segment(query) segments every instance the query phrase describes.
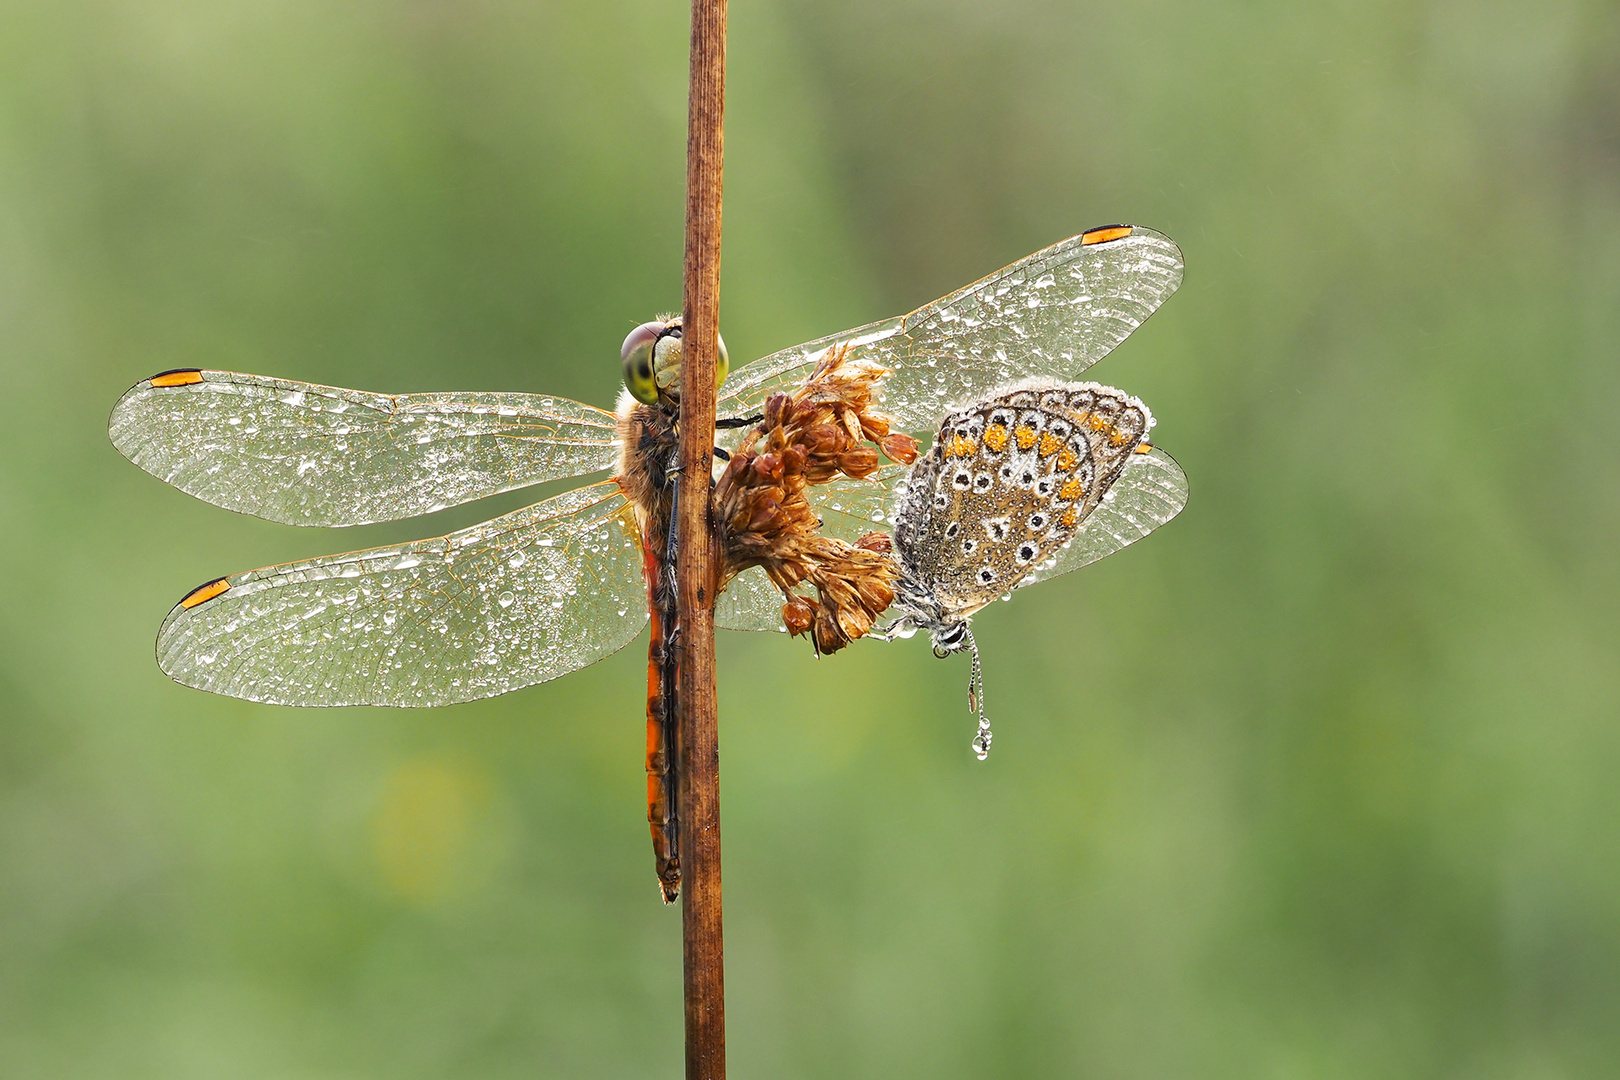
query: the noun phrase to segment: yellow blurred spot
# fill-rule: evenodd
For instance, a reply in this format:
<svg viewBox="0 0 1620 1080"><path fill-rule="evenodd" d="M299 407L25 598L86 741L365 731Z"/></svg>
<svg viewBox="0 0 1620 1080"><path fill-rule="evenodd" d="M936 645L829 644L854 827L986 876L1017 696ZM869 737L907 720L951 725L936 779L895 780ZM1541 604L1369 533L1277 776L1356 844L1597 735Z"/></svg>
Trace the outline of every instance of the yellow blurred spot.
<svg viewBox="0 0 1620 1080"><path fill-rule="evenodd" d="M1077 478L1072 477L1059 488L1059 497L1065 501L1076 501L1084 495L1083 483Z"/></svg>
<svg viewBox="0 0 1620 1080"><path fill-rule="evenodd" d="M1077 455L1070 448L1065 448L1060 454L1057 460L1057 466L1060 471L1067 472L1071 472L1076 469L1079 463Z"/></svg>
<svg viewBox="0 0 1620 1080"><path fill-rule="evenodd" d="M1151 444L1144 441L1134 448L1133 453L1138 454L1147 454L1151 452L1153 448Z"/></svg>
<svg viewBox="0 0 1620 1080"><path fill-rule="evenodd" d="M1061 516L1060 521L1064 528L1071 529L1077 525L1078 521L1078 512L1076 508L1071 505Z"/></svg>
<svg viewBox="0 0 1620 1080"><path fill-rule="evenodd" d="M1008 433L1005 426L997 424L987 428L984 434L985 445L992 451L998 453L1005 449L1008 441Z"/></svg>
<svg viewBox="0 0 1620 1080"><path fill-rule="evenodd" d="M373 854L384 882L399 895L416 902L430 903L446 897L457 886L464 858L489 797L488 786L484 778L462 764L436 756L424 756L396 766L384 780L372 825Z"/></svg>
<svg viewBox="0 0 1620 1080"><path fill-rule="evenodd" d="M946 456L949 458L973 456L977 451L977 443L972 439L957 436L951 439L946 448Z"/></svg>
<svg viewBox="0 0 1620 1080"><path fill-rule="evenodd" d="M1064 447L1063 441L1049 432L1043 434L1040 439L1039 454L1043 457L1048 457Z"/></svg>
<svg viewBox="0 0 1620 1080"><path fill-rule="evenodd" d="M1027 451L1033 447L1036 441L1036 432L1033 428L1026 426L1020 426L1014 429L1014 436L1021 450Z"/></svg>

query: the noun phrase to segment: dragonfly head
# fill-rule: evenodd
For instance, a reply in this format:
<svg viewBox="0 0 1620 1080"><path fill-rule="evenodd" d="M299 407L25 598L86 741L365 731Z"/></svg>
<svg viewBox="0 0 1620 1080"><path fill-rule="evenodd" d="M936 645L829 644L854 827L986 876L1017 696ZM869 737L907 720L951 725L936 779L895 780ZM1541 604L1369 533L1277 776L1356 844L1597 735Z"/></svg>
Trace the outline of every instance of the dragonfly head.
<svg viewBox="0 0 1620 1080"><path fill-rule="evenodd" d="M682 347L681 316L670 316L640 325L631 332L624 341L621 352L625 385L635 399L649 405L664 402L673 402L679 400ZM716 385L724 381L728 370L728 352L721 337L718 342Z"/></svg>

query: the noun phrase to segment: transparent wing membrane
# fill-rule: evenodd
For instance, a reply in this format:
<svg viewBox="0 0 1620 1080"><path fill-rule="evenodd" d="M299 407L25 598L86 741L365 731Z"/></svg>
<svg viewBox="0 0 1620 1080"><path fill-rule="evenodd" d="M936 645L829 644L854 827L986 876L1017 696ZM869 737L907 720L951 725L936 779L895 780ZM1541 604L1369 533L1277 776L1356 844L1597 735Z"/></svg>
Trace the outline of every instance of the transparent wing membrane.
<svg viewBox="0 0 1620 1080"><path fill-rule="evenodd" d="M780 591L772 584L762 568L754 567L743 572L733 579L717 599L714 614L715 624L718 628L742 631L768 631L787 632L781 616L785 600Z"/></svg>
<svg viewBox="0 0 1620 1080"><path fill-rule="evenodd" d="M432 706L489 697L560 676L607 656L629 642L647 620L639 538L632 510L612 481L586 486L448 536L254 570L196 590L169 614L158 633L157 656L162 669L182 684L249 700L300 706L352 705Z"/></svg>
<svg viewBox="0 0 1620 1080"><path fill-rule="evenodd" d="M882 321L810 342L767 356L738 370L720 390L720 415L748 415L773 391L789 389L802 382L827 346L846 342L857 356L868 357L893 371L883 388L882 410L907 432L928 432L952 406L979 399L1000 386L1031 375L1073 378L1108 353L1154 312L1181 283L1183 262L1179 248L1165 236L1144 228L1095 230L1053 245L903 317Z"/></svg>
<svg viewBox="0 0 1620 1080"><path fill-rule="evenodd" d="M613 415L565 398L513 393L444 393L384 395L223 371L178 372L137 383L114 407L109 433L117 449L144 470L200 499L233 510L289 524L340 526L406 518L547 480L601 470L610 466L617 455Z"/></svg>
<svg viewBox="0 0 1620 1080"><path fill-rule="evenodd" d="M890 502L893 497L895 485L907 475L907 466L889 465L881 468L867 480L843 478L807 489L807 498L821 521L823 533L852 543L867 533L892 531L889 522Z"/></svg>
<svg viewBox="0 0 1620 1080"><path fill-rule="evenodd" d="M1179 514L1188 499L1187 476L1171 456L1155 446L1148 454L1134 455L1123 472L1068 545L1053 558L1030 573L1024 580L1025 585L1050 579L1081 568L1140 540Z"/></svg>

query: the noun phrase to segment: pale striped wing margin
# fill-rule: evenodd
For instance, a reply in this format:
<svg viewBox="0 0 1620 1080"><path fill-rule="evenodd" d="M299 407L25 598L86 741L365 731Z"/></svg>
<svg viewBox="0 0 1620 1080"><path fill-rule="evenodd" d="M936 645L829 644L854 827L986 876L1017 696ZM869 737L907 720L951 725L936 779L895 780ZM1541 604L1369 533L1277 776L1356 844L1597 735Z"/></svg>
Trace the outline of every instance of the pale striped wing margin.
<svg viewBox="0 0 1620 1080"><path fill-rule="evenodd" d="M145 471L211 504L275 521L306 526L343 526L406 518L548 480L599 471L612 465L617 455L613 414L560 397L514 393L438 393L387 395L231 372L185 369L143 380L123 395L112 412L108 431L116 448Z"/></svg>
<svg viewBox="0 0 1620 1080"><path fill-rule="evenodd" d="M156 648L159 665L176 681L200 689L254 701L301 706L375 705L433 706L490 697L566 674L611 654L632 640L647 620L639 535L632 510L613 481L583 487L447 536L275 566L216 580L194 590L172 610L159 631Z"/></svg>
<svg viewBox="0 0 1620 1080"><path fill-rule="evenodd" d="M1104 356L1144 322L1182 282L1183 256L1174 242L1151 229L1110 225L1061 241L905 316L874 323L774 353L737 370L720 390L720 415L749 415L771 393L800 385L827 346L848 343L854 356L869 357L893 372L883 385L881 408L903 431L928 433L952 407L981 398L998 387L1034 374L1071 380Z"/></svg>

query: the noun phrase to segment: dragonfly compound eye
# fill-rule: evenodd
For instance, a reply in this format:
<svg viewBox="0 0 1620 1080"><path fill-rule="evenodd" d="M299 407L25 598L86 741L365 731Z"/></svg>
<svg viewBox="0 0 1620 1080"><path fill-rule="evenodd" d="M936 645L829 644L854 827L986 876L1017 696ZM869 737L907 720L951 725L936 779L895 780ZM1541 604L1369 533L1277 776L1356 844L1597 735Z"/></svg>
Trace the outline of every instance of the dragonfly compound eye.
<svg viewBox="0 0 1620 1080"><path fill-rule="evenodd" d="M647 404L656 404L658 392L654 369L654 350L659 338L668 330L664 322L648 322L637 327L625 338L621 351L624 383L635 399Z"/></svg>
<svg viewBox="0 0 1620 1080"><path fill-rule="evenodd" d="M666 399L679 400L683 348L682 331L678 319L671 319L667 327L653 345L652 362L657 395ZM728 371L728 355L723 339L717 335L718 353L716 360L716 388L724 381Z"/></svg>

